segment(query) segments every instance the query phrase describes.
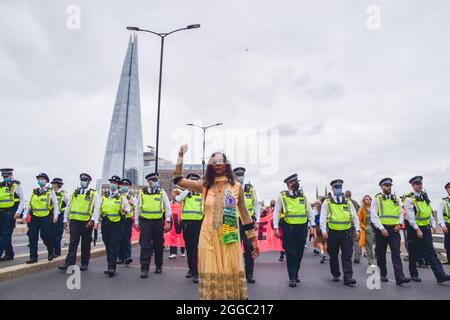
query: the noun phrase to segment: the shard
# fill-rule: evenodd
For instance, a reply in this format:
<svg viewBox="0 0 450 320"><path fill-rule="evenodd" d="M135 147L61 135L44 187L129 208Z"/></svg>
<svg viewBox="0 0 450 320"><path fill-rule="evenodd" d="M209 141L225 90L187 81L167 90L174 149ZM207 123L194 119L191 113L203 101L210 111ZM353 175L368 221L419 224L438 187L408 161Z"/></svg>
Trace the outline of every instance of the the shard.
<svg viewBox="0 0 450 320"><path fill-rule="evenodd" d="M124 178L128 178L136 185L142 185L143 181L143 146L140 99L138 68L138 43L136 35L130 36L128 47L124 61L113 112L104 158L102 178L102 183L107 183L108 179L113 175L118 175Z"/></svg>

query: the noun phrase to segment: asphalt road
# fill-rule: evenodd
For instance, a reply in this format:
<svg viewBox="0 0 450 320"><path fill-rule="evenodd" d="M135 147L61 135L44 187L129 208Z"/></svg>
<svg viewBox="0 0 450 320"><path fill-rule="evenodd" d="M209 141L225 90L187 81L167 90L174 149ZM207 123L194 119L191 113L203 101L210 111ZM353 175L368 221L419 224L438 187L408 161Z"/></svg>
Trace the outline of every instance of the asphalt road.
<svg viewBox="0 0 450 320"><path fill-rule="evenodd" d="M148 279L139 279L140 268L137 255L139 250L133 249L134 262L129 267L119 266L115 277L109 278L103 274L106 257L100 257L92 260L88 272L81 272L81 290L68 290L66 284L69 275L55 270L47 270L0 283L0 299L100 299L137 299L148 299L187 300L198 299L197 285L184 277L187 271L186 258L179 257L173 260L166 259L169 252L165 252L163 274L155 274L153 265ZM358 282L355 288L345 286L341 283L332 283L328 264L320 264L318 257L313 256L312 249L308 248L305 252L300 274L302 282L295 288L289 288L287 282L286 262L278 262L278 253L266 253L258 257L255 267L256 284L249 284L249 300L266 299L272 300L305 299L323 300L336 299L367 299L371 300L386 299L422 299L445 300L450 299L450 284L437 284L431 269L419 269L423 282L402 286L398 286L393 282L392 267L388 266L390 282L381 284L381 289L369 290L366 285L366 281L369 276L366 272L367 265L364 260L360 265L354 265L354 277ZM445 265L446 272L450 273L450 267ZM404 263L406 269L408 264Z"/></svg>
<svg viewBox="0 0 450 320"><path fill-rule="evenodd" d="M12 240L13 248L15 255L15 259L12 261L0 262L0 269L2 268L25 263L25 262L29 257L29 249L28 244L29 242L27 234L14 234ZM46 247L43 243L39 237L38 246L38 250L39 260L46 259L48 255ZM64 238L62 241L62 255L67 254L68 246L64 246ZM101 232L99 232L98 237L97 244L96 242L97 247L103 245L101 236ZM91 248L94 248L93 244Z"/></svg>

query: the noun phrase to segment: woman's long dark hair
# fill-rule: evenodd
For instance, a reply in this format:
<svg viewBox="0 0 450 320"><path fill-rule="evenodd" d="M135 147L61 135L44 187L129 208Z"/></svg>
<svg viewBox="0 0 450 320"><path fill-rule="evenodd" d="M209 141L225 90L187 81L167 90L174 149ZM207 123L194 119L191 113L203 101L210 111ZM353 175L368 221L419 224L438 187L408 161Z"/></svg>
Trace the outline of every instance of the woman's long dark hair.
<svg viewBox="0 0 450 320"><path fill-rule="evenodd" d="M232 185L236 184L235 183L235 179L234 174L231 167L231 164L228 162L225 154L221 152L216 152L212 154L207 166L207 167L204 180L204 186L209 189L210 188L214 185L214 183L216 175L213 167L213 163L212 158L219 154L223 154L223 160L225 164L225 173L224 175L228 178L228 182Z"/></svg>

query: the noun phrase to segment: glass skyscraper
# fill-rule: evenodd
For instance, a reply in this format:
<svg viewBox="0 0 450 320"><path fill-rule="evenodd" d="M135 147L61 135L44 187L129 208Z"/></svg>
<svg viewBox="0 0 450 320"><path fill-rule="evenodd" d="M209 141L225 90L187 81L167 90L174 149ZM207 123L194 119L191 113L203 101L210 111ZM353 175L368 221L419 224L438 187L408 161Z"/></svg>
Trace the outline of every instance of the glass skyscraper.
<svg viewBox="0 0 450 320"><path fill-rule="evenodd" d="M113 175L117 175L131 180L133 184L143 185L143 144L140 101L139 81L138 70L138 43L136 35L131 35L129 41L128 47L124 61L113 112L106 148L103 166L102 183L108 183L108 179Z"/></svg>

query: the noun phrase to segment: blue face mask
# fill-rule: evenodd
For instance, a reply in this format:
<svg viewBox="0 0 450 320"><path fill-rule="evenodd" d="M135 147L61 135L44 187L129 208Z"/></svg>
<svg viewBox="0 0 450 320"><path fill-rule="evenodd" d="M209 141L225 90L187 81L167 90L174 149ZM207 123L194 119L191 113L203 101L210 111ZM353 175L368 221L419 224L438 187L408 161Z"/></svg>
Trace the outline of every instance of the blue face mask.
<svg viewBox="0 0 450 320"><path fill-rule="evenodd" d="M4 177L4 179L3 179L5 183L9 183L13 180L12 179L11 177Z"/></svg>
<svg viewBox="0 0 450 320"><path fill-rule="evenodd" d="M341 196L342 194L342 188L335 188L335 195L337 196Z"/></svg>
<svg viewBox="0 0 450 320"><path fill-rule="evenodd" d="M87 187L88 184L87 181L80 181L80 185L82 189L83 187L83 189Z"/></svg>
<svg viewBox="0 0 450 320"><path fill-rule="evenodd" d="M110 187L111 191L113 191L113 192L117 190L118 186L115 184L111 184Z"/></svg>
<svg viewBox="0 0 450 320"><path fill-rule="evenodd" d="M120 190L123 194L124 193L128 192L129 188L128 186L122 186Z"/></svg>
<svg viewBox="0 0 450 320"><path fill-rule="evenodd" d="M236 179L239 183L243 184L244 180L244 176L237 176Z"/></svg>
<svg viewBox="0 0 450 320"><path fill-rule="evenodd" d="M37 182L38 184L41 188L45 186L47 184L46 180L39 179Z"/></svg>
<svg viewBox="0 0 450 320"><path fill-rule="evenodd" d="M157 188L159 185L159 183L155 181L152 181L151 186L153 188Z"/></svg>

